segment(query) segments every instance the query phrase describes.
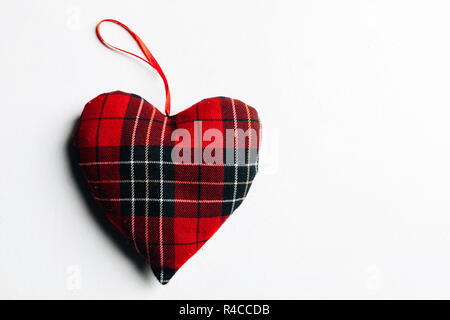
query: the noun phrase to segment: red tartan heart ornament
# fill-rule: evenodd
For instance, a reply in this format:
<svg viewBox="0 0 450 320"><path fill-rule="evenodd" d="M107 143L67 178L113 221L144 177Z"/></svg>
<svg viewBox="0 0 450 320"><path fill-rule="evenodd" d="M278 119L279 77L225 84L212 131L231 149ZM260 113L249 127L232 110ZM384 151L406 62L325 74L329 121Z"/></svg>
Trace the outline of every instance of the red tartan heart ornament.
<svg viewBox="0 0 450 320"><path fill-rule="evenodd" d="M157 70L164 82L166 93L165 115L138 95L118 91L102 94L87 103L73 134L74 143L79 155L79 163L95 200L103 210L113 225L119 230L140 255L144 257L161 283L166 284L182 265L204 245L245 199L257 171L261 128L259 118L255 109L238 100L221 97L205 99L176 115L170 116L170 94L166 78L160 67L141 39L127 27L116 20L106 19L97 25L97 36L103 44L110 48L130 54L144 61ZM99 26L104 21L116 23L126 29L138 44L145 58L133 54L106 43L100 35Z"/></svg>
<svg viewBox="0 0 450 320"><path fill-rule="evenodd" d="M246 197L257 170L257 158L260 124L256 110L240 101L221 97L205 99L175 116L167 117L146 101L137 95L116 91L98 96L86 105L74 134L74 143L79 152L79 163L96 201L103 209L110 221L148 262L161 283L166 283L183 264L203 246ZM227 146L226 132L237 132L246 132L245 144ZM206 161L214 148L216 162L210 163ZM184 156L184 163L173 158L179 154ZM234 158L242 157L241 163ZM185 140L176 139L182 135ZM219 153L223 153L222 162ZM209 139L215 132L214 139ZM210 147L215 142L215 148Z"/></svg>

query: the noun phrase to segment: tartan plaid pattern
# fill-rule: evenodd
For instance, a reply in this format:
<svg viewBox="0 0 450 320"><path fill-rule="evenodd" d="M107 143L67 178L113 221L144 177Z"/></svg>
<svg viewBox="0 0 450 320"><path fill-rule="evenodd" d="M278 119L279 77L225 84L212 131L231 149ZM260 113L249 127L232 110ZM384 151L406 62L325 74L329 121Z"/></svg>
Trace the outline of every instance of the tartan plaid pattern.
<svg viewBox="0 0 450 320"><path fill-rule="evenodd" d="M255 109L238 100L221 97L205 99L176 115L167 117L146 101L137 95L116 91L98 96L86 105L73 135L74 143L79 153L79 162L96 201L102 208L111 222L146 260L161 283L166 284L182 265L203 246L245 199L258 168L258 154L260 138L260 120ZM223 164L201 162L181 163L172 161L172 151L178 142L171 139L174 129L186 129L191 135L191 159L198 155L212 142L195 138L195 132L203 134L207 129L216 129L223 133ZM234 147L226 149L226 129L254 129L255 135L250 134L240 146L234 139Z"/></svg>

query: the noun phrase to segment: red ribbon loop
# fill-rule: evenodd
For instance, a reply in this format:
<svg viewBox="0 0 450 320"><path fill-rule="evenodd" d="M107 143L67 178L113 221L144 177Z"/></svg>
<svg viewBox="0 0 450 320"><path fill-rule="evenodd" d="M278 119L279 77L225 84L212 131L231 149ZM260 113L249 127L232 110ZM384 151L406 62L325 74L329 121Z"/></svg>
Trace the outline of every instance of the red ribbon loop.
<svg viewBox="0 0 450 320"><path fill-rule="evenodd" d="M167 80L161 68L158 63L144 43L134 32L125 25L117 20L111 19L104 19L97 24L96 29L96 33L99 40L107 47L114 50L117 50L124 53L129 54L146 62L156 70L163 80L165 88L166 96L165 111L167 116L170 116L170 101L171 103L169 87ZM120 26L126 30L134 39L137 43L143 54L145 55L146 59L143 58L133 53L124 50L114 46L106 42L102 37L100 33L100 25L104 22L111 22L116 24Z"/></svg>

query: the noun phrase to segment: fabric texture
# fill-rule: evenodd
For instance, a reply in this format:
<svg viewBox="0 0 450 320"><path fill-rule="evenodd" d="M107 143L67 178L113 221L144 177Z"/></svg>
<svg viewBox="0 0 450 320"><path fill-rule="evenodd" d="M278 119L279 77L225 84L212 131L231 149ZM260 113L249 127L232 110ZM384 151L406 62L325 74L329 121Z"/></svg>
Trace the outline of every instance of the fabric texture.
<svg viewBox="0 0 450 320"><path fill-rule="evenodd" d="M258 169L258 157L261 127L259 118L255 109L238 100L222 97L205 99L176 115L167 117L146 101L137 95L116 91L100 95L87 103L73 134L74 143L79 155L79 164L89 185L94 198L112 223L147 262L160 282L166 284L182 265L203 246L245 199ZM179 146L190 146L177 154L183 156L184 161L174 161L173 155L177 153ZM207 155L217 157L219 153L223 155L223 161L208 162L204 159ZM243 144L239 143L236 133L240 130L247 132ZM234 130L233 145L227 144L227 131ZM208 133L221 133L224 141L217 141L217 136L211 137ZM213 151L209 148L213 142L220 146ZM184 134L182 139L177 132Z"/></svg>

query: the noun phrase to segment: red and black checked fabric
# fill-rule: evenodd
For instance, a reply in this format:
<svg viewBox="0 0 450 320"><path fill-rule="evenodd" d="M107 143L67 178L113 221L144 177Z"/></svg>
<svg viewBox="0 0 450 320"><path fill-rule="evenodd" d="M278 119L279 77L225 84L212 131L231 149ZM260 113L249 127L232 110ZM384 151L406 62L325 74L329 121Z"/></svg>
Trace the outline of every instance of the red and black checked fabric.
<svg viewBox="0 0 450 320"><path fill-rule="evenodd" d="M117 91L100 95L87 103L73 135L75 145L79 153L79 163L89 184L94 198L114 225L146 260L161 283L165 284L185 262L203 246L243 201L257 172L260 135L260 120L255 109L238 100L221 97L205 99L176 115L167 117L146 101L137 95ZM215 129L223 135L223 150L218 148L210 154L215 157L218 151L223 153L223 163L208 163L199 161L199 154L207 151L207 146L216 140L210 137L201 138L208 129ZM172 153L176 147L188 142L180 139L171 140L174 129L183 129L190 134L191 155L192 163L173 162ZM226 129L249 131L242 145L233 137L234 147L226 144Z"/></svg>

